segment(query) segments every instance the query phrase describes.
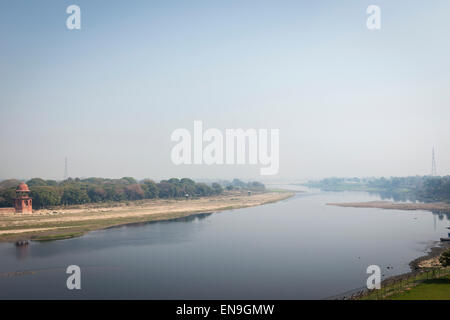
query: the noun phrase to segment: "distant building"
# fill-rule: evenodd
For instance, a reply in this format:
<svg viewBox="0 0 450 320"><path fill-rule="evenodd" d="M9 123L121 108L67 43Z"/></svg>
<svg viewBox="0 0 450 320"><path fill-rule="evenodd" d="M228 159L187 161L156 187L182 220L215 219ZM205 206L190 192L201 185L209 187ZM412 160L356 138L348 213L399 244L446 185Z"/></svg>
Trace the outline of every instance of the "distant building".
<svg viewBox="0 0 450 320"><path fill-rule="evenodd" d="M15 212L18 213L32 213L32 200L29 196L30 191L26 183L20 183L16 189L16 198L14 202Z"/></svg>

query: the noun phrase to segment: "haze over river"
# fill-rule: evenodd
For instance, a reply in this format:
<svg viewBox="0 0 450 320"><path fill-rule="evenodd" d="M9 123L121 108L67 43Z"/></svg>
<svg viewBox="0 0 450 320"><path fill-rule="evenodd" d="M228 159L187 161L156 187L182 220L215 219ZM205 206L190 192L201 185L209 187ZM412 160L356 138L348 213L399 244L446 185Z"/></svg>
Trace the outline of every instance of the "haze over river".
<svg viewBox="0 0 450 320"><path fill-rule="evenodd" d="M16 247L14 243L0 243L0 299L48 299L258 299L321 299L364 286L367 278L366 268L375 263L382 268L383 278L409 271L409 262L420 256L441 237L448 234L449 216L422 211L407 211L326 206L330 202L351 202L380 200L379 196L361 192L321 192L309 190L281 202L255 207L194 216L176 220L120 227L92 232L80 238L48 242L31 242L27 247ZM81 290L68 290L66 268L70 265L78 265L81 269Z"/></svg>

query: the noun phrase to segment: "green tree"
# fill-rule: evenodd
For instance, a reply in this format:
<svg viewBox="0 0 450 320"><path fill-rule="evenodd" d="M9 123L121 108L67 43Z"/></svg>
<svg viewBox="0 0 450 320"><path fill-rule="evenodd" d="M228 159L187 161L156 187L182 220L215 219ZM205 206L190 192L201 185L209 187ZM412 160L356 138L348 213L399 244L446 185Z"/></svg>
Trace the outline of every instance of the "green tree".
<svg viewBox="0 0 450 320"><path fill-rule="evenodd" d="M238 187L243 188L247 187L247 184L244 182L240 180L235 178L236 179L233 179L232 183L231 183L233 187Z"/></svg>
<svg viewBox="0 0 450 320"><path fill-rule="evenodd" d="M180 195L178 196L183 197L187 194L190 195L194 195L195 193L196 182L191 179L187 178L182 178L180 181L180 185L181 187L179 191Z"/></svg>
<svg viewBox="0 0 450 320"><path fill-rule="evenodd" d="M132 185L133 184L137 184L137 182L134 178L130 177L124 177L120 179L123 183Z"/></svg>
<svg viewBox="0 0 450 320"><path fill-rule="evenodd" d="M74 204L81 204L90 202L90 199L85 189L82 188L78 186L68 186L63 189L62 198L61 200L63 204L71 205Z"/></svg>
<svg viewBox="0 0 450 320"><path fill-rule="evenodd" d="M214 191L213 190L213 189L204 183L197 183L195 189L195 194L199 196L205 196L212 195Z"/></svg>
<svg viewBox="0 0 450 320"><path fill-rule="evenodd" d="M91 202L102 202L106 200L107 200L107 193L103 187L96 185L98 186L93 186L89 187L87 192Z"/></svg>
<svg viewBox="0 0 450 320"><path fill-rule="evenodd" d="M30 187L35 186L47 186L47 182L44 180L40 178L34 178L29 180L25 183Z"/></svg>
<svg viewBox="0 0 450 320"><path fill-rule="evenodd" d="M20 180L12 179L7 179L9 180L4 180L0 182L0 189L15 188L22 182Z"/></svg>
<svg viewBox="0 0 450 320"><path fill-rule="evenodd" d="M157 198L159 193L159 190L157 184L153 181L149 179L146 179L142 181L142 185L141 186L145 193L145 198L150 199Z"/></svg>
<svg viewBox="0 0 450 320"><path fill-rule="evenodd" d="M195 185L195 181L191 180L193 179L186 178L182 178L180 181L181 184L184 185L189 185L193 186Z"/></svg>
<svg viewBox="0 0 450 320"><path fill-rule="evenodd" d="M15 188L7 188L5 189L0 189L0 207L10 207L14 206L14 200L16 196L16 193Z"/></svg>
<svg viewBox="0 0 450 320"><path fill-rule="evenodd" d="M222 193L223 191L223 190L222 186L218 183L213 183L212 185L212 189L213 189L215 194L217 194L217 195Z"/></svg>
<svg viewBox="0 0 450 320"><path fill-rule="evenodd" d="M173 184L179 184L180 182L181 181L177 178L172 178L170 179L166 182Z"/></svg>
<svg viewBox="0 0 450 320"><path fill-rule="evenodd" d="M176 189L174 185L170 183L165 181L161 181L158 185L159 193L159 197L162 198L171 198L176 196Z"/></svg>
<svg viewBox="0 0 450 320"><path fill-rule="evenodd" d="M56 186L58 185L57 181L53 180L46 180L46 185L49 186Z"/></svg>
<svg viewBox="0 0 450 320"><path fill-rule="evenodd" d="M265 189L265 185L263 183L257 182L256 181L254 182L249 183L248 189L249 188L250 190L257 191L264 191Z"/></svg>
<svg viewBox="0 0 450 320"><path fill-rule="evenodd" d="M127 200L127 198L124 186L118 185L109 185L104 187L107 193L107 200L114 201L123 201Z"/></svg>
<svg viewBox="0 0 450 320"><path fill-rule="evenodd" d="M445 267L450 266L450 249L449 249L445 251L440 255L439 261L441 264L441 265Z"/></svg>
<svg viewBox="0 0 450 320"><path fill-rule="evenodd" d="M33 208L43 208L52 206L56 206L61 204L61 195L57 188L46 186L38 186L30 188L31 192L31 196L33 199Z"/></svg>

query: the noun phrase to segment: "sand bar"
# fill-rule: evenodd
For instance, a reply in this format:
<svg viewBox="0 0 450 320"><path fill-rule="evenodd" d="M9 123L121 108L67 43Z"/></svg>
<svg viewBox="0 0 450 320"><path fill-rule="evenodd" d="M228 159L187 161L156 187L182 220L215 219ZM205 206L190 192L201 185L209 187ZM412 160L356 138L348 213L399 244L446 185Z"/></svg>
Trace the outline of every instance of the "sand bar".
<svg viewBox="0 0 450 320"><path fill-rule="evenodd" d="M366 208L379 208L383 209L404 210L426 210L431 211L450 212L450 204L442 202L424 203L404 203L385 201L370 201L368 202L361 202L339 203L327 203L327 205L330 205L343 207Z"/></svg>

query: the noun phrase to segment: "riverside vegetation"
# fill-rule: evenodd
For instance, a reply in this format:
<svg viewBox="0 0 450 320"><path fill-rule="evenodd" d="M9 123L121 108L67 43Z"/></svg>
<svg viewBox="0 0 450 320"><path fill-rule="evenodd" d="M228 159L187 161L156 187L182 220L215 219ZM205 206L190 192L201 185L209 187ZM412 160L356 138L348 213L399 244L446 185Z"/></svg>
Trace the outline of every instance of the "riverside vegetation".
<svg viewBox="0 0 450 320"><path fill-rule="evenodd" d="M318 181L310 181L303 185L313 188L318 188L324 191L362 191L378 193L383 197L392 198L396 201L403 201L407 200L411 201L432 202L443 202L450 203L450 176L437 177L429 176L413 176L411 177L369 178L328 178Z"/></svg>
<svg viewBox="0 0 450 320"><path fill-rule="evenodd" d="M168 180L163 180L158 183L149 179L145 179L139 182L131 177L125 177L120 179L106 179L100 178L74 179L70 178L60 182L38 178L34 178L26 182L30 189L33 200L33 208L38 209L49 208L64 205L73 205L91 203L119 202L150 199L171 199L188 197L192 198L216 195L220 195L225 190L243 189L253 191L265 191L264 184L257 182L252 182L246 183L236 178L232 182L226 181L216 182L209 185L205 183L199 183L187 178L180 179L176 178L172 178ZM0 207L13 207L15 195L15 189L21 181L12 179L0 182Z"/></svg>
<svg viewBox="0 0 450 320"><path fill-rule="evenodd" d="M58 183L35 178L28 181L33 202L37 202L38 208L31 214L22 215L12 214L0 214L0 241L38 240L43 241L69 238L82 235L87 232L126 224L175 219L193 215L261 205L285 199L294 194L289 192L274 192L266 191L264 184L257 182L246 183L237 179L231 182L223 181L210 184L197 183L190 179L170 179L156 183L150 180L137 181L132 178L112 179L91 178L87 179L69 179ZM18 181L8 180L2 182L3 204L9 207Z"/></svg>
<svg viewBox="0 0 450 320"><path fill-rule="evenodd" d="M364 300L450 300L450 249L446 249L438 258L433 258L433 265L430 266L426 263L414 272L389 279L383 282L381 290L373 290L357 298Z"/></svg>

